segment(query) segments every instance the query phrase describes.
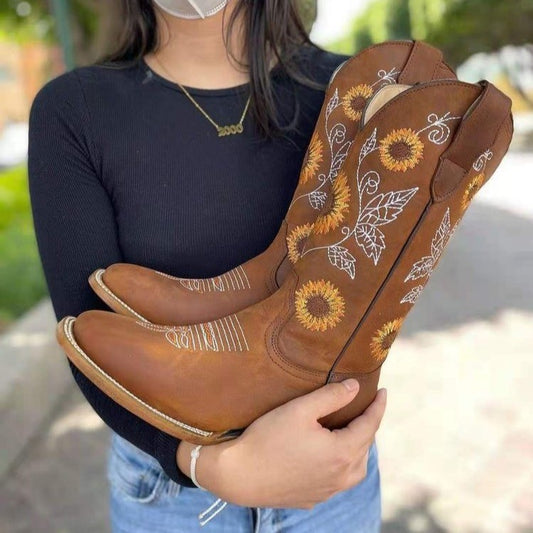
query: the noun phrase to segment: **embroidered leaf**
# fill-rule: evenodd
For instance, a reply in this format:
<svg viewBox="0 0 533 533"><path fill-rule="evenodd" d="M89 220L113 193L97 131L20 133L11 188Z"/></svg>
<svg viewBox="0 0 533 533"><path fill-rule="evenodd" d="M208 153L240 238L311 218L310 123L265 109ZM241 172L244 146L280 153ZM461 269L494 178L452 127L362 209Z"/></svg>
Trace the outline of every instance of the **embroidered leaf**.
<svg viewBox="0 0 533 533"><path fill-rule="evenodd" d="M349 148L351 147L352 143L350 140L343 145L339 149L335 154L332 161L329 176L330 180L336 178L340 169L346 158L349 152Z"/></svg>
<svg viewBox="0 0 533 533"><path fill-rule="evenodd" d="M325 204L327 198L327 194L325 192L319 191L314 191L309 194L309 202L313 209L318 210L322 209Z"/></svg>
<svg viewBox="0 0 533 533"><path fill-rule="evenodd" d="M434 265L434 260L432 256L424 256L423 258L413 264L411 271L405 279L404 282L411 280L415 280L430 275Z"/></svg>
<svg viewBox="0 0 533 533"><path fill-rule="evenodd" d="M449 207L446 211L444 216L437 231L434 236L431 245L431 252L434 262L436 262L440 256L447 242L450 235L450 214Z"/></svg>
<svg viewBox="0 0 533 533"><path fill-rule="evenodd" d="M376 149L377 128L375 128L371 136L366 140L361 149L359 157L359 163L370 153Z"/></svg>
<svg viewBox="0 0 533 533"><path fill-rule="evenodd" d="M383 194L379 194L373 197L364 208L359 219L360 222L370 224L376 226L387 224L395 220L402 211L404 207L417 191L418 187L412 189L397 191L393 191Z"/></svg>
<svg viewBox="0 0 533 533"><path fill-rule="evenodd" d="M336 89L334 94L329 101L327 105L325 118L328 119L334 109L338 106L339 100L338 93L338 89Z"/></svg>
<svg viewBox="0 0 533 533"><path fill-rule="evenodd" d="M414 304L420 295L423 289L423 285L418 285L410 290L402 299L399 303L409 303Z"/></svg>
<svg viewBox="0 0 533 533"><path fill-rule="evenodd" d="M328 247L328 257L331 264L341 270L346 271L349 275L351 279L355 279L355 266L356 260L349 252L347 248L337 245Z"/></svg>
<svg viewBox="0 0 533 533"><path fill-rule="evenodd" d="M456 222L450 231L450 236L449 234L448 240L450 240L453 235L454 235L458 225L460 221L460 219L456 221Z"/></svg>
<svg viewBox="0 0 533 533"><path fill-rule="evenodd" d="M371 224L357 223L355 230L355 237L358 244L364 251L368 258L373 258L375 266L378 263L381 253L385 247L385 236L377 227Z"/></svg>

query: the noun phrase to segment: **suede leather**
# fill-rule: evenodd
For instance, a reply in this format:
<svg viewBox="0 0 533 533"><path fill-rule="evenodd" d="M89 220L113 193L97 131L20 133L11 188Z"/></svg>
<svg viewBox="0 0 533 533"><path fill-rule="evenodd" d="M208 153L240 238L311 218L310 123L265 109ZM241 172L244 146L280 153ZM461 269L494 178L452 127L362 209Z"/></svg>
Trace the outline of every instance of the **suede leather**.
<svg viewBox="0 0 533 533"><path fill-rule="evenodd" d="M331 198L331 187L358 128L361 114L368 95L376 92L382 87L400 80L406 84L445 78L455 79L455 74L443 61L441 51L423 42L392 41L369 47L340 66L331 79L311 142L304 160L299 182L285 220L272 244L261 254L228 272L208 280L190 280L179 278L138 265L117 263L91 275L89 281L96 293L116 312L158 324L191 324L210 320L236 312L271 295L279 288L290 268L290 256L287 252L287 235L297 226L304 228L312 224ZM361 92L362 96L354 95L355 109L346 103L350 90Z"/></svg>
<svg viewBox="0 0 533 533"><path fill-rule="evenodd" d="M328 382L356 376L362 390L348 406L319 420L327 428L341 427L363 411L375 396L380 370L408 312L413 307L477 190L492 176L509 147L513 129L510 100L490 83L470 84L454 80L439 80L415 85L392 98L367 121L362 121L337 178L334 200L321 216L336 220L337 226L317 219L298 260L287 269L281 287L268 297L238 312L193 326L159 325L105 311L94 310L60 320L56 338L75 365L117 402L161 429L191 442L209 444L235 437L256 418L291 399L315 389ZM288 230L288 240L299 224Z"/></svg>

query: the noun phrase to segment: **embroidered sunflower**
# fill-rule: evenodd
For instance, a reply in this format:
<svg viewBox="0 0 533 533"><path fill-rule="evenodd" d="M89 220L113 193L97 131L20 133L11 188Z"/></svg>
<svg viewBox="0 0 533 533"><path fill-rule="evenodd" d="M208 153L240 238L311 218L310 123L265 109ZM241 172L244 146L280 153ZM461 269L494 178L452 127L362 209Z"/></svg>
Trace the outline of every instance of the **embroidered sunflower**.
<svg viewBox="0 0 533 533"><path fill-rule="evenodd" d="M467 209L476 193L477 193L483 184L485 179L484 173L480 173L471 180L467 186L462 199L462 208L464 212Z"/></svg>
<svg viewBox="0 0 533 533"><path fill-rule="evenodd" d="M401 327L404 318L398 318L384 324L375 334L370 344L371 352L374 358L379 362L383 361L386 357Z"/></svg>
<svg viewBox="0 0 533 533"><path fill-rule="evenodd" d="M362 118L362 113L367 101L373 94L373 88L366 84L360 84L348 90L348 92L343 96L342 101L343 108L345 113L348 118L354 121L358 121Z"/></svg>
<svg viewBox="0 0 533 533"><path fill-rule="evenodd" d="M349 207L350 195L350 190L348 184L348 178L344 171L340 171L332 186L331 193L328 197L329 206L325 207L325 212L318 216L314 224L314 231L318 234L324 234L336 228L344 220L345 214Z"/></svg>
<svg viewBox="0 0 533 533"><path fill-rule="evenodd" d="M287 238L287 242L288 254L289 260L294 264L300 258L304 248L305 242L311 233L313 229L313 225L308 223L307 224L298 226L295 227Z"/></svg>
<svg viewBox="0 0 533 533"><path fill-rule="evenodd" d="M309 281L302 286L296 293L295 300L296 316L300 323L306 328L313 331L325 331L336 326L343 317L345 308L345 301L339 291L331 282L322 279L317 281Z"/></svg>
<svg viewBox="0 0 533 533"><path fill-rule="evenodd" d="M389 135L380 141L380 159L385 168L397 172L401 171L404 172L415 167L423 157L423 152L424 146L417 133L411 129L405 128L392 131Z"/></svg>
<svg viewBox="0 0 533 533"><path fill-rule="evenodd" d="M315 176L323 159L323 144L316 130L312 135L310 143L305 156L300 175L300 183L305 183Z"/></svg>

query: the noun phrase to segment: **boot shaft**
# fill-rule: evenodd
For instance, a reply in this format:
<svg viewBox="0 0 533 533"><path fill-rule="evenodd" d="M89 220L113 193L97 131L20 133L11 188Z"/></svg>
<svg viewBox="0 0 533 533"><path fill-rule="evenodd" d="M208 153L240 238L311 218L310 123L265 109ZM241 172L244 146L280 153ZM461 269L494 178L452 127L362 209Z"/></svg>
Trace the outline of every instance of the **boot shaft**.
<svg viewBox="0 0 533 533"><path fill-rule="evenodd" d="M277 351L294 365L310 370L330 373L329 377L371 372L381 365L405 317L440 258L449 238L473 196L492 174L507 151L512 135L512 122L509 99L489 83L471 84L455 81L436 81L409 87L381 107L360 129L337 179L337 187L329 216L339 222L334 229L318 220L284 289L285 309L276 320L277 326L270 330Z"/></svg>

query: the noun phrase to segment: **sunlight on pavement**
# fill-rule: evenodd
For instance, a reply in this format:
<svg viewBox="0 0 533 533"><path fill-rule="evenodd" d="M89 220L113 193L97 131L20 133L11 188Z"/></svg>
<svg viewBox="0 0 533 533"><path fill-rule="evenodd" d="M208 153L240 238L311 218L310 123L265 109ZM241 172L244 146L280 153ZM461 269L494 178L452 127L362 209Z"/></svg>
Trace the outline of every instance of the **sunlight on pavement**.
<svg viewBox="0 0 533 533"><path fill-rule="evenodd" d="M506 155L497 171L481 189L475 199L482 203L503 209L517 215L533 219L533 153L519 153L511 152Z"/></svg>
<svg viewBox="0 0 533 533"><path fill-rule="evenodd" d="M44 346L50 342L50 332L40 332L38 333L15 333L7 335L3 340L3 343L7 346L15 348L31 347Z"/></svg>
<svg viewBox="0 0 533 533"><path fill-rule="evenodd" d="M424 518L448 531L463 533L474 531L496 531L510 533L529 523L533 514L526 500L532 496L533 465L530 459L533 452L533 398L530 378L533 374L531 351L533 340L533 313L508 309L498 314L493 320L472 322L442 331L418 333L407 339L398 338L383 368L381 386L387 386L389 403L378 439L383 482L385 518L391 519L420 505L422 516L411 515L409 519L420 524Z"/></svg>
<svg viewBox="0 0 533 533"><path fill-rule="evenodd" d="M88 403L76 406L76 409L55 420L49 431L48 438L49 443L52 443L69 432L76 431L90 432L99 430L105 426L104 422L100 418L93 410Z"/></svg>

